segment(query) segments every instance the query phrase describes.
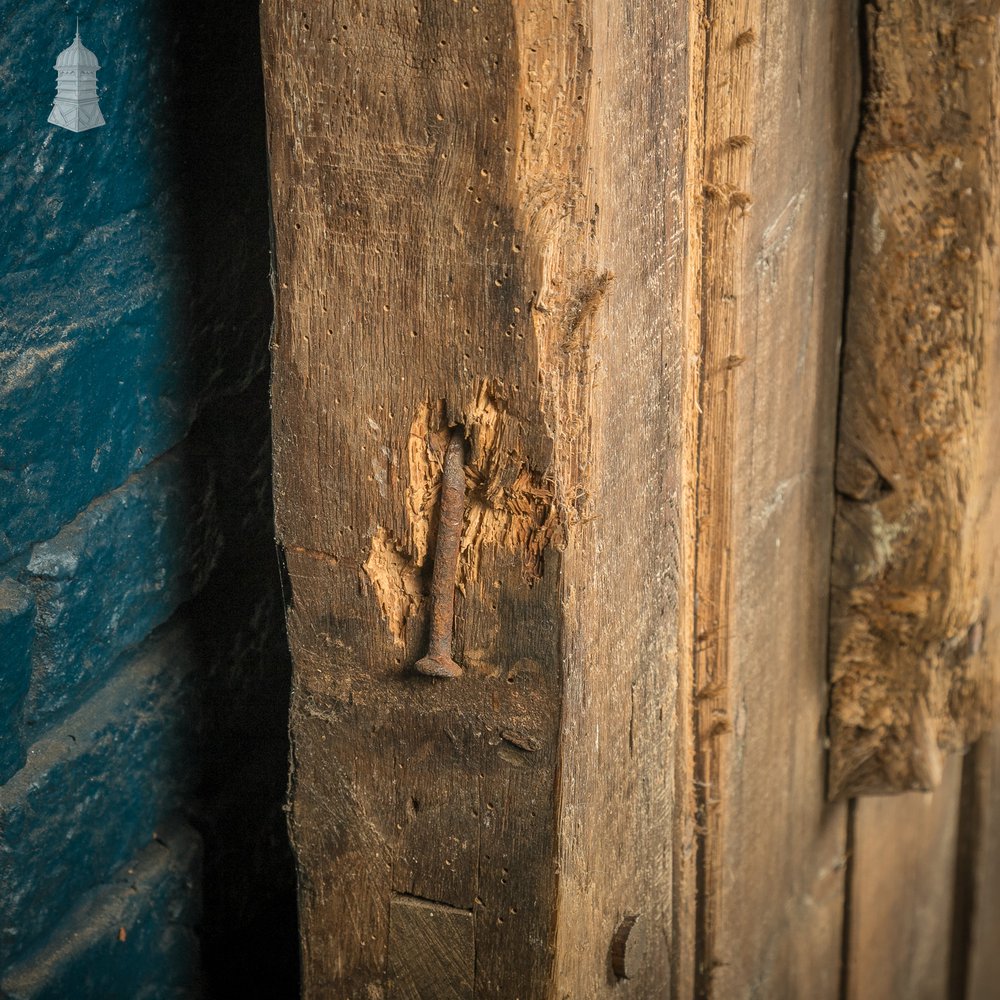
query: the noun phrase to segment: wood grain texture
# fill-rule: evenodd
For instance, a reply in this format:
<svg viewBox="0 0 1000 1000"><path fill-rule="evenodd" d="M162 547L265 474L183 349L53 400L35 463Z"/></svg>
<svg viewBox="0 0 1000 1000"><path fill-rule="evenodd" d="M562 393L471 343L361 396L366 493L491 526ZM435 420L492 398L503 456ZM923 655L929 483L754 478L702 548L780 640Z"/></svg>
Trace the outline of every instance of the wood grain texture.
<svg viewBox="0 0 1000 1000"><path fill-rule="evenodd" d="M949 1000L950 966L962 758L955 757L946 762L940 786L932 793L912 793L896 797L860 798L855 805L851 879L846 998L850 1000Z"/></svg>
<svg viewBox="0 0 1000 1000"><path fill-rule="evenodd" d="M391 1000L472 1000L475 975L475 932L472 911L460 910L408 896L396 896L390 902L388 957L388 995Z"/></svg>
<svg viewBox="0 0 1000 1000"><path fill-rule="evenodd" d="M857 38L850 5L774 3L732 0L700 9L700 68L693 73L692 89L703 97L696 165L703 177L699 281L693 291L699 306L701 382L697 417L697 540L695 648L696 790L699 826L697 996L837 998L844 894L845 809L824 806L825 657L838 343L841 319L849 161L857 86Z"/></svg>
<svg viewBox="0 0 1000 1000"><path fill-rule="evenodd" d="M261 7L276 243L276 311L273 390L277 524L292 586L288 620L295 665L291 829L299 866L304 995L376 998L392 983L421 983L424 969L398 941L400 898L472 913L475 997L663 996L671 977L673 755L680 565L681 402L684 373L682 139L686 100L685 19L677 3L546 2L394 4L279 0ZM465 432L467 504L459 565L455 654L466 674L454 682L413 676L411 667L424 651L441 460L449 426ZM627 914L639 914L650 945L624 981L614 977L609 950L616 930Z"/></svg>
<svg viewBox="0 0 1000 1000"><path fill-rule="evenodd" d="M968 884L971 890L963 901L969 910L965 915L967 935L955 942L961 950L952 963L962 969L961 984L965 1000L994 1000L1000 981L1000 732L994 730L978 742L965 764L973 769L971 794L965 818L970 827L968 839L963 846L968 852L966 858L960 858L960 865L968 866Z"/></svg>
<svg viewBox="0 0 1000 1000"><path fill-rule="evenodd" d="M997 394L1000 389L998 281L998 194L996 109L1000 88L1000 43L996 0L879 0L867 6L869 78L863 129L857 152L857 188L841 403L831 637L830 793L839 796L934 788L942 772L942 752L963 747L981 733L992 715L996 681L998 553L1000 513Z"/></svg>
<svg viewBox="0 0 1000 1000"><path fill-rule="evenodd" d="M673 755L684 751L675 737L679 647L683 597L678 592L684 573L680 516L682 477L682 386L688 364L682 308L685 225L683 145L685 140L687 15L683 3L642 3L595 2L591 43L594 110L588 125L589 170L594 188L600 275L614 275L592 333L595 373L586 425L589 514L583 518L564 556L563 695L560 772L558 949L554 997L666 997L685 960L671 944L674 829ZM631 950L627 980L617 980L609 963L614 933L626 915L637 915L643 947ZM555 94L564 88L563 76L552 66L547 84ZM538 53L539 77L550 59Z"/></svg>

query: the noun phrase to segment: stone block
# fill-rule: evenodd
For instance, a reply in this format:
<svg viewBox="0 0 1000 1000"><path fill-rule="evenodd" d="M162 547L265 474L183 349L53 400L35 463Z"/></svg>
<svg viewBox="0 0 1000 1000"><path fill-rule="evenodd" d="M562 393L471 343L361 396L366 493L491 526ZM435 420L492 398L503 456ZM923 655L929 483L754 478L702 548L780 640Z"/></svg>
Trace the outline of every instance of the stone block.
<svg viewBox="0 0 1000 1000"><path fill-rule="evenodd" d="M236 17L211 5L186 12L181 6L113 0L96 5L80 22L84 39L101 60L100 99L107 126L78 135L45 123L56 90L55 57L73 39L74 18L45 0L26 0L5 10L3 74L18 93L0 111L0 370L0 564L39 539L51 537L88 504L177 443L187 432L206 399L229 393L266 368L270 316L267 184L255 18ZM241 52L240 83L234 85L231 57Z"/></svg>
<svg viewBox="0 0 1000 1000"><path fill-rule="evenodd" d="M197 995L200 970L198 938L195 931L199 916L201 842L196 831L176 820L166 824L113 879L86 894L35 952L1 976L0 993L10 1000L64 1000L69 997L118 998L133 1000L178 1000Z"/></svg>
<svg viewBox="0 0 1000 1000"><path fill-rule="evenodd" d="M62 918L69 903L104 881L155 835L159 823L193 793L198 779L195 768L199 702L194 678L197 657L182 623L159 632L85 704L29 747L26 764L0 790L0 970L22 955Z"/></svg>
<svg viewBox="0 0 1000 1000"><path fill-rule="evenodd" d="M24 745L21 719L23 703L28 690L31 671L31 650L34 633L34 605L31 592L28 588L11 579L0 580L0 648L3 652L3 662L0 668L0 719L5 720L0 730L0 784L6 781L24 763Z"/></svg>
<svg viewBox="0 0 1000 1000"><path fill-rule="evenodd" d="M108 674L120 653L143 639L200 589L212 568L221 545L212 475L206 462L182 447L144 468L120 488L97 500L52 539L34 546L26 569L37 605L32 680L25 710L29 724L41 727L73 707Z"/></svg>

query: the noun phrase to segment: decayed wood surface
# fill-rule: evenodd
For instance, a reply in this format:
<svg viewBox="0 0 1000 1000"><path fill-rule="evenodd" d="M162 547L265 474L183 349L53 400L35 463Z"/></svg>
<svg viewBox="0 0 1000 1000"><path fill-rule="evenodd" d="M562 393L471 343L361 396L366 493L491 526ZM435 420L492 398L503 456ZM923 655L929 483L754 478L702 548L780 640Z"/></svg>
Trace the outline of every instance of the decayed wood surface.
<svg viewBox="0 0 1000 1000"><path fill-rule="evenodd" d="M942 773L942 752L962 747L981 733L992 714L998 639L996 555L1000 538L1000 450L997 446L1000 324L997 296L998 174L996 110L1000 87L997 0L879 0L868 5L869 80L863 129L857 152L857 183L837 467L838 500L831 637L832 677L830 792L835 796L934 788Z"/></svg>
<svg viewBox="0 0 1000 1000"><path fill-rule="evenodd" d="M996 96L993 5L879 2L870 9L871 92L861 146L837 490L832 794L942 782L935 794L847 804L825 800L826 653L837 389L850 156L855 138L859 49L853 5L724 0L707 5L599 0L410 4L278 0L262 8L276 243L274 397L277 526L290 578L288 618L295 663L291 829L299 864L304 995L354 998L867 997L987 997L993 981L995 863L983 846L998 827L995 753L983 742L965 771L936 754L977 734L991 701L987 659L1000 637L987 599L995 582L1000 490L991 491L1000 409L983 405L989 386L1000 386L990 240L995 214L982 95ZM455 681L416 676L411 667L425 653L443 452L453 426L464 432L466 492L453 651L466 673ZM919 360L906 392L893 363ZM974 899L964 924L952 904Z"/></svg>
<svg viewBox="0 0 1000 1000"><path fill-rule="evenodd" d="M277 523L291 581L288 619L295 664L291 828L299 865L304 987L306 996L647 997L661 995L684 961L671 950L676 813L672 785L681 552L679 415L684 368L682 191L686 13L677 2L403 3L279 0L261 7L277 256L273 395ZM424 652L440 464L448 426L465 431L468 500L460 560L454 653L466 674L454 681L415 676L410 667ZM611 945L631 918L633 935L621 950L627 978L616 976ZM444 978L435 986L427 966L430 936Z"/></svg>
<svg viewBox="0 0 1000 1000"><path fill-rule="evenodd" d="M858 59L853 5L777 3L729 0L696 11L699 33L691 84L701 140L691 171L701 179L700 268L692 268L701 332L697 452L696 791L699 826L697 996L746 997L838 997L845 868L846 810L824 805L825 654L832 505L837 352L841 321L849 159L855 127Z"/></svg>
<svg viewBox="0 0 1000 1000"><path fill-rule="evenodd" d="M855 805L846 971L848 1000L951 1000L952 929L961 782L961 757L955 757L946 762L940 786L932 793L859 799Z"/></svg>

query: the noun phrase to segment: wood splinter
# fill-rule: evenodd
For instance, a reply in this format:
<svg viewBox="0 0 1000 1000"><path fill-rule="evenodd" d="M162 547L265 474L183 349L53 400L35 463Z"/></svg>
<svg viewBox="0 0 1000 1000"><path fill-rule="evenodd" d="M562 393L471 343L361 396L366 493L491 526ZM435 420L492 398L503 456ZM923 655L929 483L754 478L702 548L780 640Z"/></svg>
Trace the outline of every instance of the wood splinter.
<svg viewBox="0 0 1000 1000"><path fill-rule="evenodd" d="M415 663L415 670L424 675L447 678L460 677L464 670L454 660L451 653L453 632L455 594L465 502L465 473L464 469L465 445L462 429L456 426L451 432L444 459L441 488L441 506L431 586L430 638L427 654Z"/></svg>

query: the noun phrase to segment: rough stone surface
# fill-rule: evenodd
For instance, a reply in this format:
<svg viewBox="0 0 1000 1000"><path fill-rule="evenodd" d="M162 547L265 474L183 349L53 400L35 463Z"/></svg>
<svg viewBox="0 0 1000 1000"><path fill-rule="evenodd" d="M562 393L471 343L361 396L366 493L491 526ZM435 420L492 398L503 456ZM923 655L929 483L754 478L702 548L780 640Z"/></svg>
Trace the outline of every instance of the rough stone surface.
<svg viewBox="0 0 1000 1000"><path fill-rule="evenodd" d="M120 653L146 636L200 589L214 564L220 545L212 468L182 447L139 471L120 488L98 499L52 539L34 546L27 568L37 605L32 684L25 713L32 724L41 725L80 700L110 669Z"/></svg>
<svg viewBox="0 0 1000 1000"><path fill-rule="evenodd" d="M0 732L0 783L5 781L24 763L24 748L20 723L22 706L30 679L32 639L34 635L32 594L29 589L12 580L0 580L0 648L3 658L0 674L0 719L5 720Z"/></svg>
<svg viewBox="0 0 1000 1000"><path fill-rule="evenodd" d="M281 808L286 788L288 664L271 520L267 348L271 316L266 152L257 9L241 0L108 1L71 10L56 0L4 4L0 76L7 97L0 112L0 489L0 702L0 970L14 960L34 963L33 996L169 996L167 965L189 961L171 923L149 924L148 979L139 979L139 964L111 965L101 946L82 946L64 963L36 957L67 955L65 941L86 939L87 907L145 843L167 810L179 808L204 841L204 872L198 879L206 916L198 929L206 988L221 995L295 995L297 982L294 877ZM52 63L72 37L78 12L82 39L101 59L98 81L106 126L77 136L46 123L57 80ZM189 635L135 648L183 602Z"/></svg>
<svg viewBox="0 0 1000 1000"><path fill-rule="evenodd" d="M185 801L197 779L193 771L197 707L193 656L185 629L178 624L153 637L148 645L84 706L31 746L26 765L0 789L0 969L31 947L64 915L67 905L107 877L153 836L158 824Z"/></svg>
<svg viewBox="0 0 1000 1000"><path fill-rule="evenodd" d="M240 185L264 176L260 121L255 122L258 143L247 132L247 105L255 92L239 86L250 71L244 61L237 79L230 59L211 47L225 29L234 39L254 32L253 20L224 9L184 11L185 6L110 0L82 13L81 36L102 62L97 83L107 126L78 135L45 123L55 90L54 56L72 39L73 17L56 0L33 0L6 10L0 72L7 94L0 121L0 370L0 563L40 538L50 537L86 505L177 442L187 431L207 397L244 385L264 365L269 307L265 190L259 181L251 198Z"/></svg>
<svg viewBox="0 0 1000 1000"><path fill-rule="evenodd" d="M63 919L44 948L8 971L0 981L0 992L10 1000L64 1000L69 997L133 998L139 1000L178 1000L195 995L199 981L198 941L194 928L199 917L198 895L201 843L196 831L177 821L166 823L129 864L118 871L112 881L93 890Z"/></svg>

